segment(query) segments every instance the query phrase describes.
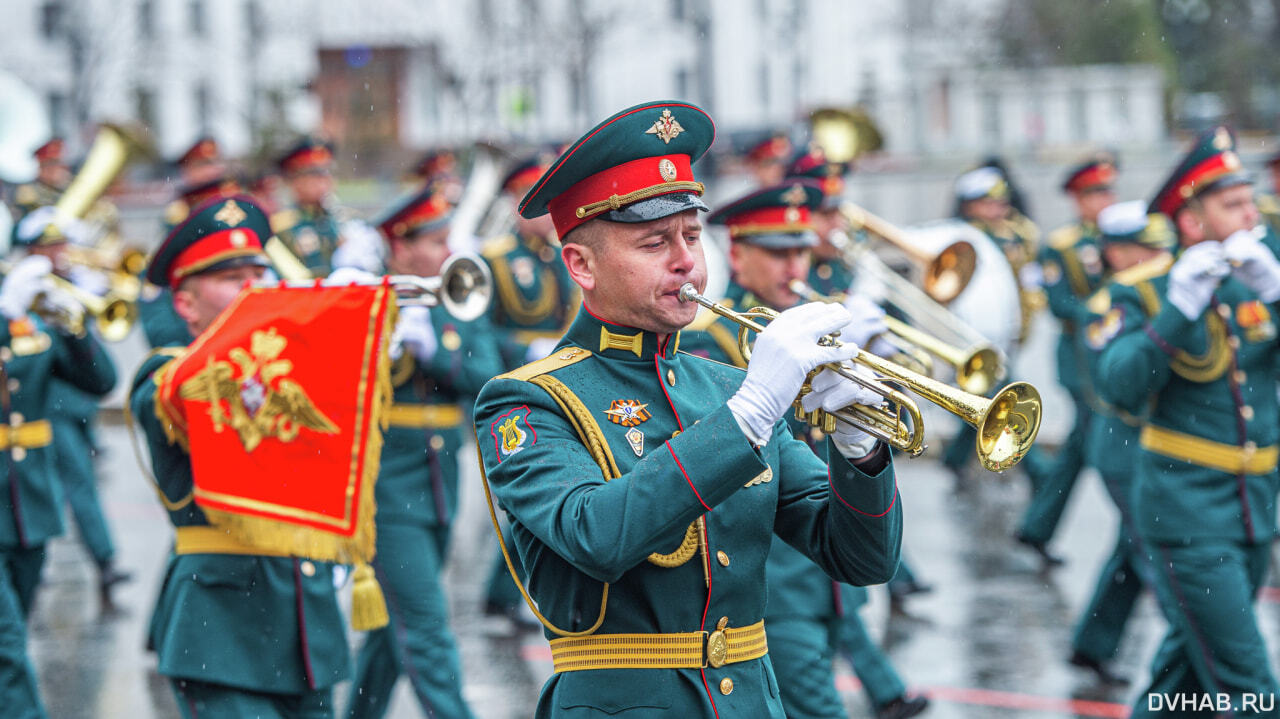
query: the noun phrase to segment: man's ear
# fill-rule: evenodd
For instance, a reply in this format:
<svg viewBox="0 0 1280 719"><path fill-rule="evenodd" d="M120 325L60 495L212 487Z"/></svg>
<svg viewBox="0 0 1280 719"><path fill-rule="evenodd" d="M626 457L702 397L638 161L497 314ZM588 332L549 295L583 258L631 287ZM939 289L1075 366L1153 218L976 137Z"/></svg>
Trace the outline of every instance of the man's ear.
<svg viewBox="0 0 1280 719"><path fill-rule="evenodd" d="M195 296L191 289L181 285L178 289L174 290L172 297L174 308L179 317L187 323L191 324L195 322L197 317L195 306Z"/></svg>
<svg viewBox="0 0 1280 719"><path fill-rule="evenodd" d="M1175 222L1180 238L1190 242L1183 244L1194 244L1204 239L1204 232L1203 219L1198 208L1192 205L1188 205L1176 213Z"/></svg>
<svg viewBox="0 0 1280 719"><path fill-rule="evenodd" d="M728 261L732 275L739 275L745 259L743 254L747 252L745 244L731 241L729 247Z"/></svg>
<svg viewBox="0 0 1280 719"><path fill-rule="evenodd" d="M596 259L593 248L583 244L570 242L563 245L561 251L562 259L572 280L585 291L593 290L595 286L594 267Z"/></svg>

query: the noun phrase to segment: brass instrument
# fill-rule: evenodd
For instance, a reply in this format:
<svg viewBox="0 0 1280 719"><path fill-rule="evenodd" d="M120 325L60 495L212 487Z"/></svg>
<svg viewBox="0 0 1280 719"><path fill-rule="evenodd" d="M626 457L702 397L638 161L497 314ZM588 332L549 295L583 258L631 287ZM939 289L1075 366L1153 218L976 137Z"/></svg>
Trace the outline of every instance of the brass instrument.
<svg viewBox="0 0 1280 719"><path fill-rule="evenodd" d="M493 283L491 274L486 263L472 253L455 253L446 260L438 276L424 277L413 275L391 275L386 280L397 296L397 305L401 307L417 306L424 307L443 306L452 316L460 321L475 320L487 311L493 294ZM315 280L303 281L293 280L264 286L311 287L317 285ZM384 278L380 277L368 284L381 284Z"/></svg>
<svg viewBox="0 0 1280 719"><path fill-rule="evenodd" d="M896 325L907 326L886 314L884 318L888 331L877 338L894 349L893 361L921 374L931 375L934 369L933 356L916 343L908 341L894 330ZM791 291L808 302L843 303L845 295L831 296L822 294L803 281L797 279L790 282L788 286Z"/></svg>
<svg viewBox="0 0 1280 719"><path fill-rule="evenodd" d="M968 285L977 267L977 254L975 249L967 240L959 240L945 247L935 255L931 255L915 246L899 228L858 206L850 202L843 202L838 208L854 230L860 229L891 244L920 268L922 272L921 284L924 290L935 302L945 305L955 299Z"/></svg>
<svg viewBox="0 0 1280 719"><path fill-rule="evenodd" d="M1016 382L1003 388L991 399L972 394L919 374L860 349L851 362L872 370L888 380L899 382L921 397L958 416L977 430L976 449L983 466L992 471L1001 471L1016 465L1032 445L1040 427L1041 403L1038 391L1028 383ZM852 425L913 456L919 455L924 449L924 423L914 402L882 381L867 379L841 364L829 364L824 367L884 397L889 406L873 407L853 406L833 412L820 410L805 414L799 405L800 398L809 391L807 381L796 401L797 417L830 432L837 420ZM749 357L750 332L765 329L756 319L773 319L778 313L767 308L757 307L744 312L736 312L699 294L693 284L685 284L680 291L681 300L695 303L740 325L738 340L741 353ZM820 339L821 344L835 346L841 344L834 334ZM909 428L903 420L903 412L911 419Z"/></svg>
<svg viewBox="0 0 1280 719"><path fill-rule="evenodd" d="M54 206L60 216L82 219L109 187L127 163L131 154L138 152L138 144L119 126L103 123L99 129L82 166Z"/></svg>
<svg viewBox="0 0 1280 719"><path fill-rule="evenodd" d="M59 303L51 301L44 292L36 296L31 311L50 323L74 335L81 335L85 330L85 314L89 314L103 339L110 342L122 341L131 331L138 318L136 299L122 297L111 291L102 297L79 287L72 282L51 272L47 277L54 287L65 293L77 303L82 311L75 311ZM8 263L0 263L0 273L8 274L14 265Z"/></svg>
<svg viewBox="0 0 1280 719"><path fill-rule="evenodd" d="M89 248L68 243L62 251L67 262L100 271L105 275L112 292L116 297L135 303L140 297L142 286L140 276L146 265L147 259L145 253L139 249L128 247L122 248L117 255L101 247Z"/></svg>

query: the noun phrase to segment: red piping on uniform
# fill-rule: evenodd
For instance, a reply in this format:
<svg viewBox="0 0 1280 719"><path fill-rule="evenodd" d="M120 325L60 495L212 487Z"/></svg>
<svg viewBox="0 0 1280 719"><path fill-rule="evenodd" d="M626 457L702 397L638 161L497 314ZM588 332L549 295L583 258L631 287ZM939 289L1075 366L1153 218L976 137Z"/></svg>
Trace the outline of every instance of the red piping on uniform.
<svg viewBox="0 0 1280 719"><path fill-rule="evenodd" d="M1247 443L1247 431L1246 420L1241 412L1245 404L1240 385L1236 380L1236 373L1238 369L1238 356L1236 351L1228 348L1230 355L1230 367L1227 376L1228 384L1235 406L1235 415L1239 443L1243 448ZM1236 476L1237 492L1242 509L1242 515L1248 542L1253 543L1256 539L1247 491L1247 477L1246 472L1243 468ZM1229 323L1224 322L1228 336L1234 336ZM1212 298L1217 301L1216 295Z"/></svg>
<svg viewBox="0 0 1280 719"><path fill-rule="evenodd" d="M707 616L711 598L711 567L709 551L704 553L705 565L704 569L707 580L707 593L701 622L700 630L705 632ZM706 677L705 665L699 669L709 701L716 719L719 719L718 711ZM709 530L703 521L702 530L703 546L709 548Z"/></svg>
<svg viewBox="0 0 1280 719"><path fill-rule="evenodd" d="M603 323L626 329L639 329L634 327L611 321L601 317L595 313L583 302L581 306L583 310L587 312L590 316Z"/></svg>
<svg viewBox="0 0 1280 719"><path fill-rule="evenodd" d="M687 472L678 458L675 454L668 440L665 444L668 448L674 461L680 470L699 501L707 511L712 511L711 507L707 505L696 488L693 484Z"/></svg>
<svg viewBox="0 0 1280 719"><path fill-rule="evenodd" d="M896 476L895 479L894 496L889 506L883 512L876 514L865 512L851 505L840 496L831 479L830 471L828 468L828 483L832 493L845 507L859 514L872 518L883 518L891 511L896 503L898 492L896 485Z"/></svg>

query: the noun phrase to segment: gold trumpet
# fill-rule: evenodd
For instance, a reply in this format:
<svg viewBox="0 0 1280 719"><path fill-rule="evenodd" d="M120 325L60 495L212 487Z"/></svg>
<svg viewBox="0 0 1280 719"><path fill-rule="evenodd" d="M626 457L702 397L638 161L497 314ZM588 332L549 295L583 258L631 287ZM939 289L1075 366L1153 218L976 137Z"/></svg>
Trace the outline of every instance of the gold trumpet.
<svg viewBox="0 0 1280 719"><path fill-rule="evenodd" d="M446 259L438 276L424 277L413 275L392 275L387 278L388 283L395 293L399 307L417 306L424 307L442 306L458 321L470 321L478 318L487 311L493 294L492 276L485 261L471 253L457 253ZM316 286L317 280L288 280L266 286L311 287ZM356 282L352 284L375 284L371 279L368 283ZM383 278L378 276L376 284L382 284Z"/></svg>
<svg viewBox="0 0 1280 719"><path fill-rule="evenodd" d="M925 292L936 302L946 305L960 295L968 285L977 267L977 254L975 249L967 240L959 240L945 247L935 255L930 255L910 242L903 231L885 220L850 202L843 202L838 209L854 230L862 230L891 244L922 269L921 284Z"/></svg>
<svg viewBox="0 0 1280 719"><path fill-rule="evenodd" d="M50 273L47 277L54 287L68 295L79 305L80 311L52 301L43 293L37 294L30 310L48 322L72 334L79 335L85 331L85 314L89 314L103 339L110 342L121 341L128 335L138 318L136 301L121 297L110 291L104 296L99 296L81 288L63 277ZM0 272L7 275L12 269L13 265L9 263L0 263Z"/></svg>
<svg viewBox="0 0 1280 719"><path fill-rule="evenodd" d="M951 366L955 372L957 385L966 392L985 396L1005 374L999 352L989 343L980 341L964 346L958 346L892 316L886 314L884 318L888 336L883 338L901 354L893 359L911 370L926 375L932 374L932 358L936 357ZM840 298L823 295L801 280L794 280L789 284L792 291L808 301L827 302L841 302ZM950 315L944 308L936 307L938 311ZM909 307L907 316L913 316ZM920 311L932 308L916 308Z"/></svg>
<svg viewBox="0 0 1280 719"><path fill-rule="evenodd" d="M916 394L957 416L977 430L976 449L983 466L992 471L1002 471L1017 464L1033 444L1040 426L1042 405L1038 391L1028 383L1016 382L1004 387L991 399L969 393L919 374L860 349L851 361L874 371L882 377L902 384ZM884 397L889 406L869 407L855 405L833 412L821 410L805 414L799 406L800 398L810 391L807 380L796 401L798 417L829 431L837 420L850 424L913 456L920 454L924 447L924 423L914 402L881 380L867 379L841 364L833 363L823 366ZM750 331L760 332L765 328L755 319L773 319L778 313L762 306L743 312L736 312L699 294L693 284L685 284L680 291L681 300L695 303L740 325L738 340L741 353L749 357ZM841 344L834 334L821 338L820 344L834 347ZM909 428L902 420L903 412L911 419Z"/></svg>

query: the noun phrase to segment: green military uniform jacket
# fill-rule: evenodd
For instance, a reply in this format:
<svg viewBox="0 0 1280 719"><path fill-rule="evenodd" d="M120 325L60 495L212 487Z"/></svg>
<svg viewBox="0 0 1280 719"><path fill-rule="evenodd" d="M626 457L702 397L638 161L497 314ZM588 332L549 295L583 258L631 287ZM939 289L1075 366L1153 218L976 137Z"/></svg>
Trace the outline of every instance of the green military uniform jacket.
<svg viewBox="0 0 1280 719"><path fill-rule="evenodd" d="M1098 289L1104 280L1105 270L1102 260L1097 226L1091 223L1077 222L1058 229L1049 235L1047 243L1039 252L1049 310L1062 323L1057 349L1058 382L1074 396L1092 397L1093 392L1089 382L1077 323L1087 301Z"/></svg>
<svg viewBox="0 0 1280 719"><path fill-rule="evenodd" d="M842 296L848 292L854 280L854 275L841 259L819 259L815 256L807 281L810 287L819 293L828 296Z"/></svg>
<svg viewBox="0 0 1280 719"><path fill-rule="evenodd" d="M62 194L62 190L37 180L17 187L14 192L13 201L15 212L13 217L14 225L12 236L16 242L18 223L29 213L41 207L54 205Z"/></svg>
<svg viewBox="0 0 1280 719"><path fill-rule="evenodd" d="M564 631L588 631L597 621L605 582L609 584L606 612L594 634L696 632L749 626L761 621L765 608L764 566L774 532L839 580L860 585L887 581L896 569L901 537L901 512L888 451L882 447L859 470L836 452L830 469L780 421L766 447L752 447L725 404L743 380L742 370L678 351L681 335L665 338L598 320L584 307L552 356L487 383L476 404L478 444L493 492L511 520L515 543L528 574L530 592L544 616ZM544 687L537 716L614 713L634 708L678 716L782 717L776 679L768 662L762 658L699 669L597 669L556 673ZM599 464L585 445L578 427L606 457ZM592 422L565 419L583 414Z"/></svg>
<svg viewBox="0 0 1280 719"><path fill-rule="evenodd" d="M148 637L157 652L159 673L169 678L194 680L259 692L299 694L330 687L349 676L350 662L345 623L337 601L331 564L285 557L215 554L181 554L170 557ZM155 373L180 350L171 349L146 359L133 380L130 403L134 419L143 430L159 497L175 527L208 526L206 516L192 500L193 484L191 458L181 445L169 441L155 409Z"/></svg>
<svg viewBox="0 0 1280 719"><path fill-rule="evenodd" d="M385 431L379 476L375 489L378 523L393 522L402 524L447 526L455 514L457 499L458 451L463 444L466 413L463 403L477 394L485 382L503 371L492 329L485 317L471 322L458 322L441 306L430 310L439 346L429 362L422 362L406 351L392 364L393 400L390 427Z"/></svg>
<svg viewBox="0 0 1280 719"><path fill-rule="evenodd" d="M6 432L20 437L16 447L11 443L2 453L8 468L0 474L0 547L23 548L38 547L63 531L61 484L55 480L54 460L51 441L39 446L24 447L22 438L26 430L16 428L46 420L54 379L65 381L86 392L101 395L110 391L116 380L115 369L107 354L91 335L77 338L58 332L34 316L27 322L0 321L0 367L7 390L0 389L0 409L7 420Z"/></svg>
<svg viewBox="0 0 1280 719"><path fill-rule="evenodd" d="M272 215L270 219L272 231L307 268L314 277L326 277L332 270L331 262L333 253L341 242L340 225L343 219L337 212L324 206L312 207L292 206Z"/></svg>
<svg viewBox="0 0 1280 719"><path fill-rule="evenodd" d="M1268 448L1280 441L1280 411L1277 407L1276 380L1280 365L1275 318L1279 307L1263 305L1249 289L1229 276L1219 287L1208 310L1193 322L1165 300L1170 260L1157 264L1148 263L1144 273L1131 275L1111 288L1111 310L1096 325L1091 341L1104 348L1098 365L1099 389L1105 400L1134 415L1149 409L1149 425L1159 431L1171 431L1192 437L1157 447L1143 437L1135 499L1140 532L1152 541L1172 543L1200 538L1252 542L1270 541L1275 529L1275 503L1280 477L1275 470L1227 472L1204 465L1206 453L1195 448L1197 438L1237 448ZM1188 453L1196 456L1189 461L1174 456Z"/></svg>
<svg viewBox="0 0 1280 719"><path fill-rule="evenodd" d="M481 252L493 276L496 293L491 309L491 324L502 333L502 356L507 369L525 364L529 344L535 339L542 337L558 338L566 328L578 303L578 288L570 279L567 270L559 258L559 243L531 235L506 235L488 242Z"/></svg>

